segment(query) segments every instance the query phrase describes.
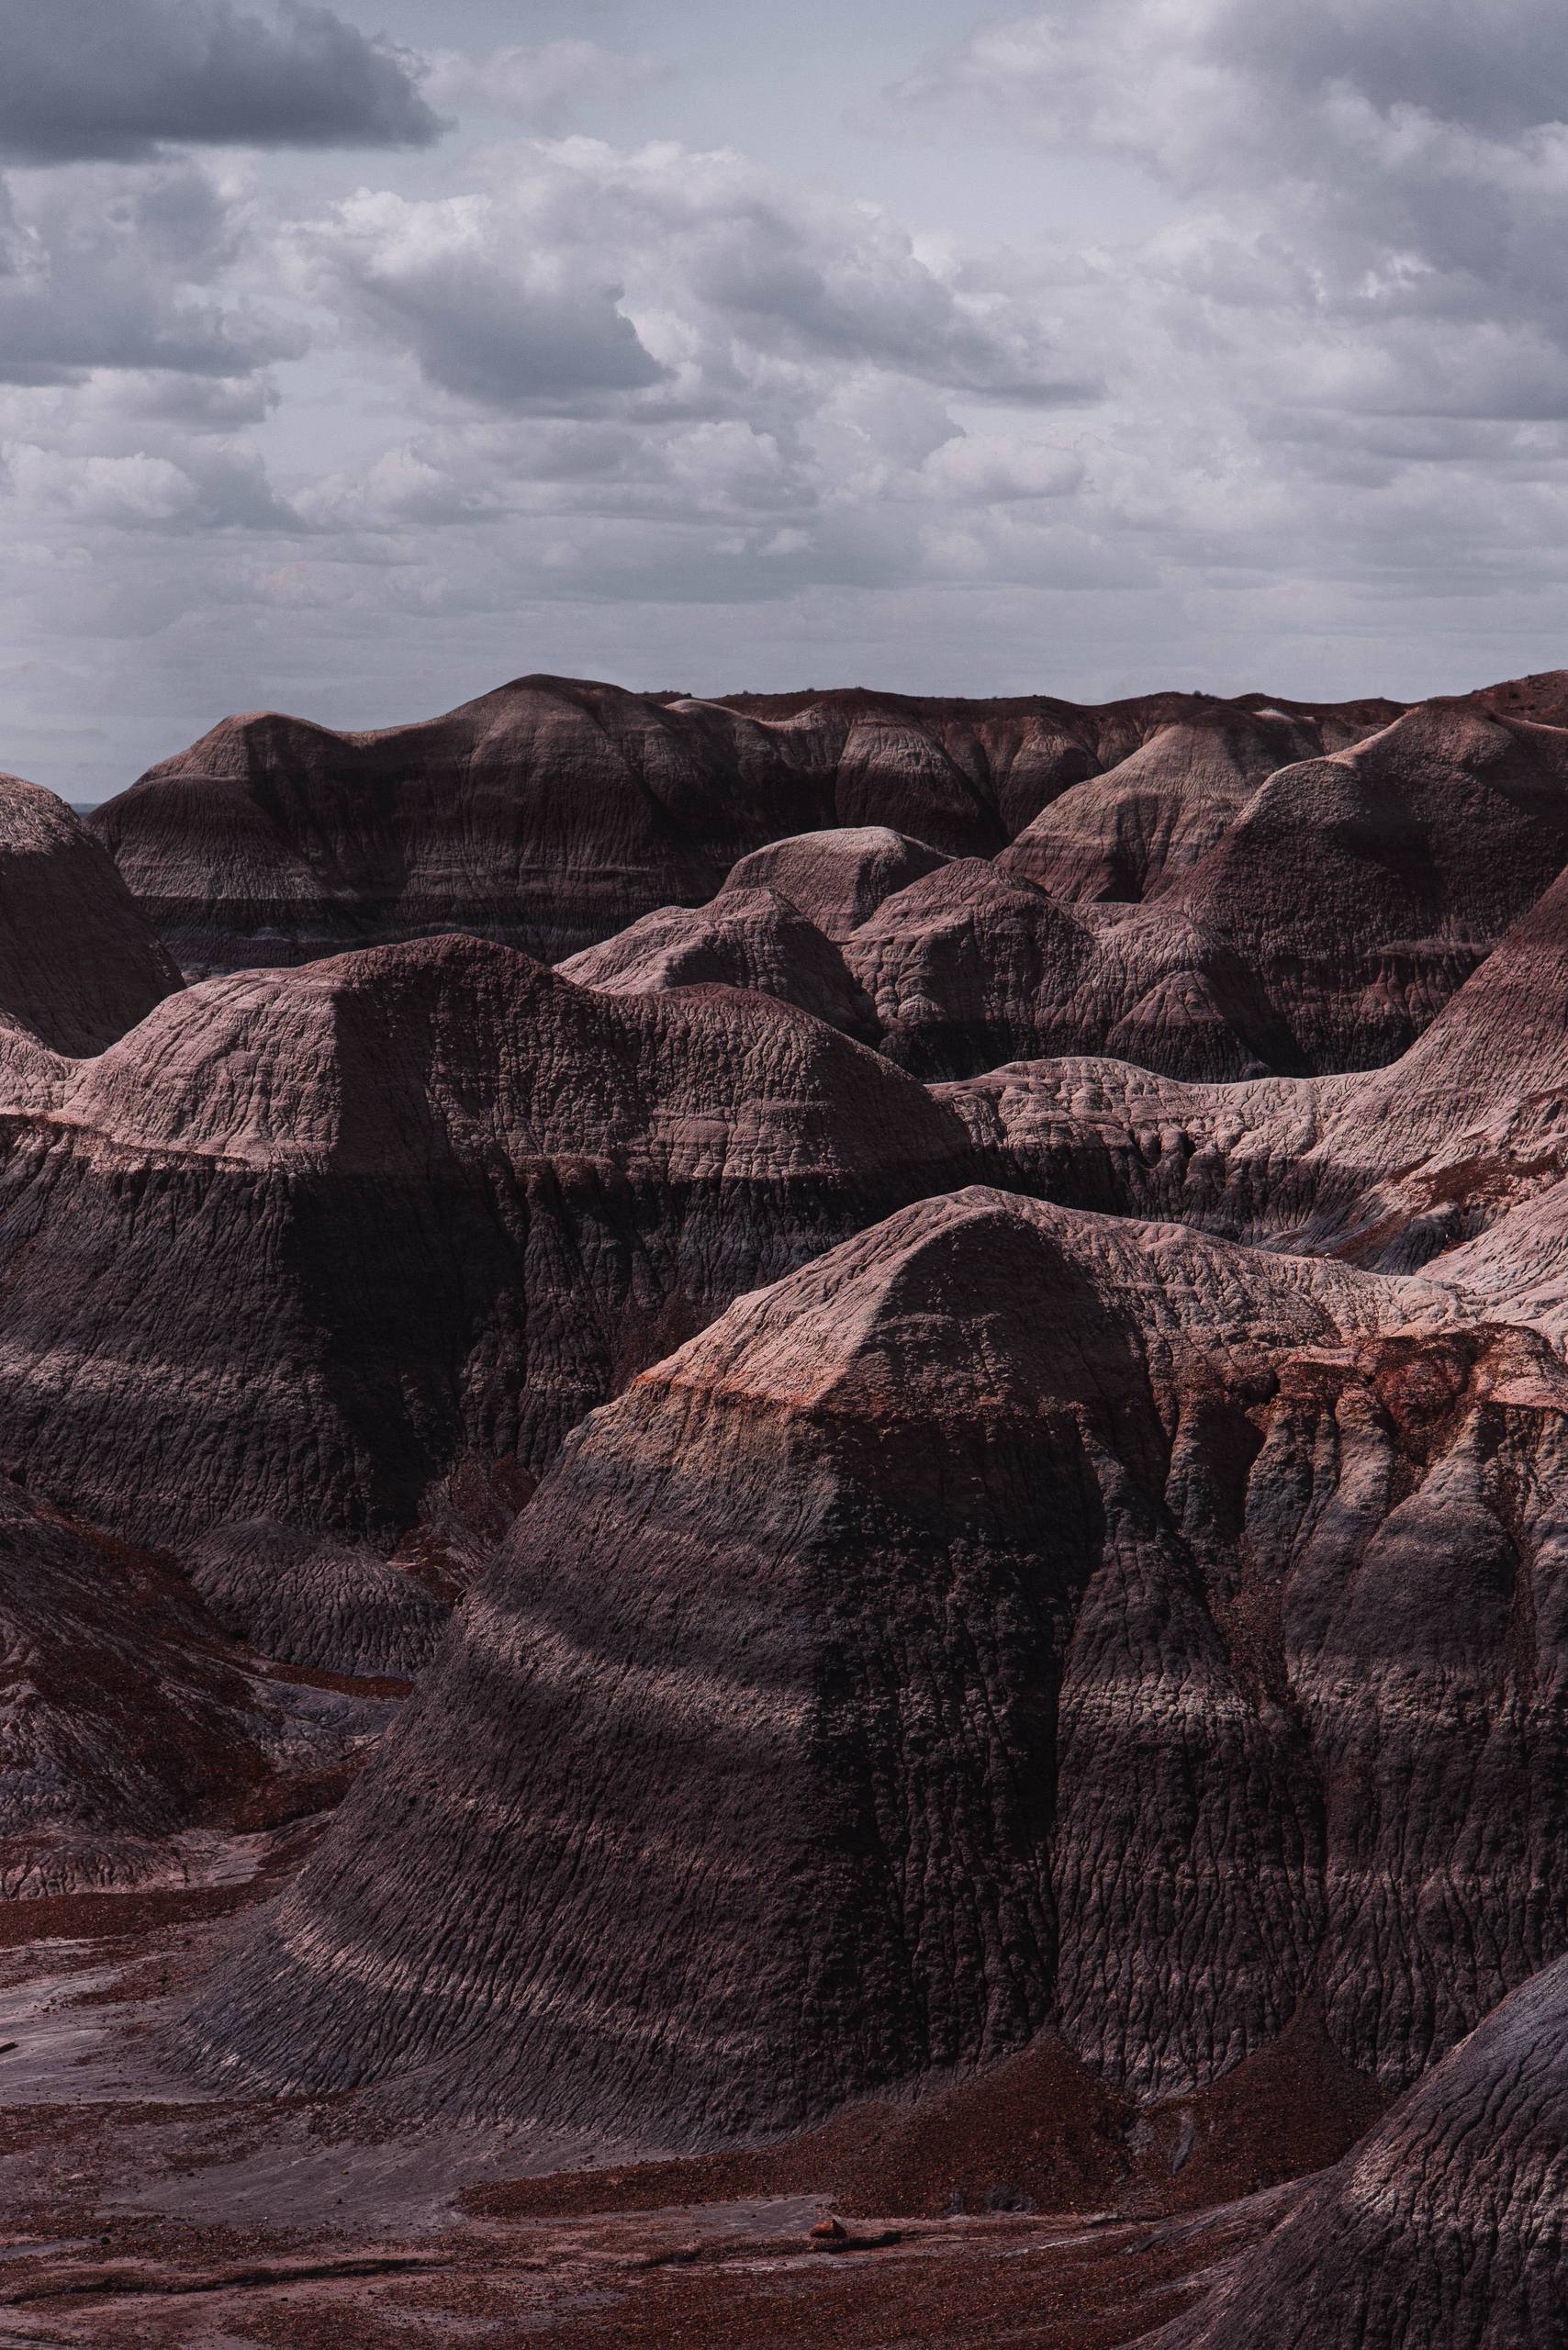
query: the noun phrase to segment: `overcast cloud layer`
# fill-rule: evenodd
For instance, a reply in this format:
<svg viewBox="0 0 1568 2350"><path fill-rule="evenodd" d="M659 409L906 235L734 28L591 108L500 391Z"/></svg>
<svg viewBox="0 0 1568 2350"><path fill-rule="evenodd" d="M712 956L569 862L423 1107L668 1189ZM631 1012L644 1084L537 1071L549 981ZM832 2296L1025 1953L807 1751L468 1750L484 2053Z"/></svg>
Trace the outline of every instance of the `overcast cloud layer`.
<svg viewBox="0 0 1568 2350"><path fill-rule="evenodd" d="M415 0L384 10L230 0L0 0L0 439L3 764L84 799L117 789L230 708L276 703L356 726L426 713L532 667L701 690L865 680L912 689L1108 694L1166 683L1311 694L1430 691L1568 660L1568 47L1551 0L1066 0L1008 21L935 0L868 11L840 37L823 0L785 0L766 44L710 0L610 0L596 9Z"/></svg>

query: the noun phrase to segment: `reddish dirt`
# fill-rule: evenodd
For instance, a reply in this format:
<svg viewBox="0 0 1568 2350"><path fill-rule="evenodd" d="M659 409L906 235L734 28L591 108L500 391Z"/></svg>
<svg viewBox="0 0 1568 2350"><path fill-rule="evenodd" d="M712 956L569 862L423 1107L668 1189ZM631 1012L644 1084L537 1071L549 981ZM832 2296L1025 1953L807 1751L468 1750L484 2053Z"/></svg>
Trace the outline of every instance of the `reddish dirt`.
<svg viewBox="0 0 1568 2350"><path fill-rule="evenodd" d="M496 2182L454 2175L452 2194L370 2224L361 2187L397 2139L397 2121L357 2099L193 2098L159 2065L168 2003L201 1967L237 1911L269 1892L298 1857L298 1835L279 1840L254 1880L191 1890L17 1903L0 1908L11 2014L31 1972L54 1986L41 2014L63 2024L57 2089L46 2076L0 2114L0 2344L79 2350L464 2350L543 2342L567 2350L722 2350L763 2344L823 2350L1016 2344L1034 2350L1111 2350L1189 2306L1211 2277L1275 2224L1295 2190L1186 2219L1081 2210L1119 2176L1128 2180L1122 2206L1185 2199L1164 2165L1169 2116L1131 2166L1120 2147L1130 2110L1052 2042L917 2109L866 2104L793 2141L734 2154ZM180 2213L218 2210L245 2166L285 2178L298 2165L322 2184L295 2199L302 2223L215 2224ZM1032 2199L1054 2210L986 2209ZM812 2234L831 2210L839 2229Z"/></svg>
<svg viewBox="0 0 1568 2350"><path fill-rule="evenodd" d="M43 2255L8 2260L0 2294L5 2340L117 2346L274 2344L281 2350L387 2350L542 2340L568 2350L724 2350L733 2344L800 2345L800 2350L891 2350L913 2341L952 2348L1003 2343L1038 2350L1112 2350L1189 2307L1213 2270L1262 2238L1288 2207L1275 2197L1215 2213L1202 2222L1086 2227L1069 2219L991 2218L874 2229L857 2223L830 2246L812 2238L809 2214L788 2203L717 2205L672 2215L402 2243L302 2243L216 2230L111 2230Z"/></svg>
<svg viewBox="0 0 1568 2350"><path fill-rule="evenodd" d="M1159 2216L1204 2210L1327 2167L1379 2120L1386 2103L1374 2084L1348 2065L1330 2046L1316 2009L1306 2003L1280 2041L1194 2097L1170 2100L1141 2116L1131 2100L1098 2080L1048 2033L1016 2058L907 2108L870 2102L846 2110L822 2129L757 2149L498 2182L470 2190L461 2207L477 2218L521 2220L666 2210L746 2198L819 2193L844 2215L931 2218L1036 2211Z"/></svg>

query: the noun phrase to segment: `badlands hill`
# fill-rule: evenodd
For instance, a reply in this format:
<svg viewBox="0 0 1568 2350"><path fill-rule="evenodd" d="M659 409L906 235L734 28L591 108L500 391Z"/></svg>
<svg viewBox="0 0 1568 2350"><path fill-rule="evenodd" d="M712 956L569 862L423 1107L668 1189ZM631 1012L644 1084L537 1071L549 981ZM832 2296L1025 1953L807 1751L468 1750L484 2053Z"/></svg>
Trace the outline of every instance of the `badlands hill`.
<svg viewBox="0 0 1568 2350"><path fill-rule="evenodd" d="M1532 2350L1568 2335L1562 2219L1568 1889L1568 672L1410 707L1159 694L1100 708L832 692L705 701L532 677L424 725L351 737L277 716L230 720L82 824L31 785L0 783L0 1942L6 1953L3 2323L23 2339L440 2344L789 2342L1191 2350Z"/></svg>
<svg viewBox="0 0 1568 2350"><path fill-rule="evenodd" d="M303 1663L395 1672L429 1653L430 1600L365 1553L425 1543L454 1475L510 1476L523 1493L582 1415L745 1290L777 1278L902 1203L968 1179L972 1157L962 1122L880 1057L772 998L717 988L626 997L582 990L510 949L456 937L203 983L176 994L98 1059L62 1066L51 1106L15 1122L0 1176L0 1279L7 1303L0 1363L0 1460L30 1488L139 1542L198 1546L200 1583L227 1623Z"/></svg>
<svg viewBox="0 0 1568 2350"><path fill-rule="evenodd" d="M1188 2319L1156 2335L1148 2350L1316 2350L1328 2344L1387 2345L1387 2350L1525 2350L1560 2339L1568 2303L1563 2286L1568 2225L1568 1962L1561 1962L1512 1995L1455 2053L1407 2095L1365 2144L1328 2172L1297 2212Z"/></svg>
<svg viewBox="0 0 1568 2350"><path fill-rule="evenodd" d="M996 2060L1049 2023L1090 2067L1153 2098L1204 2086L1276 2038L1310 1990L1336 2048L1382 2084L1402 2086L1568 1940L1568 1755L1552 1700L1568 1665L1552 1592L1568 1441L1568 1375L1544 1341L1489 1327L1438 1289L1211 1241L1172 1226L1108 1222L974 1190L906 1210L731 1312L581 1428L464 1612L456 1638L291 1894L207 1997L195 2026L214 2079L235 2062L285 2091L411 2075L418 2097L698 2145L812 2122L846 2101Z"/></svg>
<svg viewBox="0 0 1568 2350"><path fill-rule="evenodd" d="M1568 733L1542 685L1405 710L1375 702L1318 709L1165 695L1091 710L1058 702L929 702L859 693L700 703L553 678L525 678L425 725L352 737L274 714L230 719L91 819L144 912L188 974L297 962L354 946L462 929L559 961L589 982L660 989L704 977L773 991L875 1042L923 1079L972 1075L1009 1059L1090 1050L1193 1080L1366 1068L1402 1052L1560 869L1568 848ZM760 885L786 899L800 921L755 897Z"/></svg>
<svg viewBox="0 0 1568 2350"><path fill-rule="evenodd" d="M993 856L1068 786L1115 766L1163 728L1226 707L1201 696L1162 695L1092 710L1045 699L966 703L857 693L722 702L641 696L583 681L532 676L423 724L348 735L271 712L230 719L95 813L92 825L185 968L196 972L284 961L446 929L468 929L553 960L602 939L659 906L709 899L738 859L773 841L825 826L889 826L950 854ZM1305 714L1261 736L1296 757L1336 749L1396 715L1396 705L1369 703Z"/></svg>
<svg viewBox="0 0 1568 2350"><path fill-rule="evenodd" d="M1493 1291L1549 1274L1551 1228L1562 1211L1554 1187L1568 1172L1568 875L1552 883L1410 1050L1386 1069L1336 1078L1215 1086L1177 1084L1106 1059L1068 1058L1002 1068L973 1082L933 1089L961 1117L1002 1181L1081 1206L1136 1215L1170 1216L1229 1237L1334 1255L1389 1271L1410 1270L1450 1250L1444 1269L1487 1268Z"/></svg>
<svg viewBox="0 0 1568 2350"><path fill-rule="evenodd" d="M108 856L78 819L54 796L14 777L0 776L0 1024L65 1055L92 1055L114 1041L181 983L178 971Z"/></svg>

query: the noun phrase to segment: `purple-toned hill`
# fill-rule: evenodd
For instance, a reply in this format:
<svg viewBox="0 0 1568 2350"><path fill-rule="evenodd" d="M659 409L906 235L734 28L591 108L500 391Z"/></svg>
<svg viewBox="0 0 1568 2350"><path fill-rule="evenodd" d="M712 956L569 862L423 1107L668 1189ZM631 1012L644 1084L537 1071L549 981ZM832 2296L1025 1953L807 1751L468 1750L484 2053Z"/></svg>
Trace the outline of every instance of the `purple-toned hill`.
<svg viewBox="0 0 1568 2350"><path fill-rule="evenodd" d="M619 995L655 992L697 985L723 985L758 991L790 1004L868 1044L878 1041L879 1029L870 1002L852 976L839 949L787 897L769 886L736 887L733 880L706 908L662 908L610 939L556 966L561 976L579 985Z"/></svg>
<svg viewBox="0 0 1568 2350"><path fill-rule="evenodd" d="M1276 2039L1309 1996L1340 2059L1390 2087L1403 2086L1568 1940L1562 1612L1552 1601L1568 1452L1568 1375L1543 1342L1487 1325L1439 1290L971 1190L912 1207L731 1311L579 1428L462 1615L435 1670L298 1882L207 1991L190 2029L209 2078L321 2090L383 2080L417 2105L490 2109L655 2144L698 2146L799 2126L877 2088L908 2094L1007 2054L1048 2023L1091 2067L1147 2100L1199 2088Z"/></svg>
<svg viewBox="0 0 1568 2350"><path fill-rule="evenodd" d="M185 1548L240 1529L202 1557L216 1606L257 1639L279 1634L286 1589L354 1588L370 1609L358 1669L379 1670L376 1623L425 1606L418 1591L367 1576L359 1545L386 1555L426 1527L453 1474L534 1476L577 1419L745 1291L777 1278L908 1200L948 1188L973 1171L960 1122L884 1059L786 1004L724 988L615 997L576 987L508 948L456 937L205 982L169 999L117 1046L73 1073L57 1108L19 1120L0 1172L0 1462L45 1494L137 1540ZM297 1621L282 1652L322 1663Z"/></svg>
<svg viewBox="0 0 1568 2350"><path fill-rule="evenodd" d="M1329 2171L1292 2215L1188 2316L1148 2339L1146 2350L1541 2350L1568 2337L1568 1961L1561 1961L1513 1993L1356 2148Z"/></svg>
<svg viewBox="0 0 1568 2350"><path fill-rule="evenodd" d="M54 795L13 777L0 776L0 1024L22 1030L62 1055L96 1054L126 1032L181 983L178 971L108 856L74 814Z"/></svg>
<svg viewBox="0 0 1568 2350"><path fill-rule="evenodd" d="M832 828L776 842L744 857L729 874L722 895L766 886L785 897L828 938L840 945L888 899L942 866L944 854L882 825Z"/></svg>
<svg viewBox="0 0 1568 2350"><path fill-rule="evenodd" d="M881 1049L925 1080L977 1074L1012 1059L1101 1053L1190 1082L1382 1066L1406 1049L1561 870L1568 852L1568 733L1472 698L1331 724L1327 713L1168 697L1075 716L1075 779L1058 778L1039 811L1008 845L997 789L1006 736L1025 720L952 707L833 697L753 712L734 740L736 804L745 803L771 728L819 785L829 777L840 824L753 849L703 909L672 902L572 962L573 975L628 989L679 985L683 972L726 978L808 1004L846 1027L836 973L824 993L824 951L801 931L786 941L752 900L758 886L776 891L842 953L872 1003ZM863 766L874 736L890 800L903 777L906 826L923 821L935 847L865 821ZM673 703L664 712L673 725L700 710L722 730L718 706ZM922 801L946 775L941 808Z"/></svg>
<svg viewBox="0 0 1568 2350"><path fill-rule="evenodd" d="M1120 763L1056 797L997 858L1002 868L1069 901L1140 901L1159 895L1229 832L1251 795L1276 770L1341 746L1323 740L1323 727L1281 712L1220 704L1161 727Z"/></svg>
<svg viewBox="0 0 1568 2350"><path fill-rule="evenodd" d="M995 1177L1080 1208L1180 1220L1235 1238L1342 1256L1385 1271L1449 1269L1483 1296L1525 1300L1540 1282L1545 1312L1562 1211L1553 1191L1568 1171L1568 875L1531 907L1406 1053L1388 1068L1356 1075L1219 1086L1185 1084L1108 1059L1070 1058L1003 1067L938 1093L966 1122Z"/></svg>
<svg viewBox="0 0 1568 2350"><path fill-rule="evenodd" d="M1125 759L1159 731L1227 707L1203 696L1157 695L1093 709L1051 700L946 701L860 692L698 701L550 677L525 677L426 723L348 734L270 711L229 719L95 813L91 824L188 974L297 962L350 947L462 929L556 960L597 943L660 907L709 900L738 860L767 845L826 828L898 832L941 853L991 856L1069 787ZM1293 716L1293 744L1327 752L1395 716L1397 705L1368 703ZM1237 704L1237 725L1268 726Z"/></svg>

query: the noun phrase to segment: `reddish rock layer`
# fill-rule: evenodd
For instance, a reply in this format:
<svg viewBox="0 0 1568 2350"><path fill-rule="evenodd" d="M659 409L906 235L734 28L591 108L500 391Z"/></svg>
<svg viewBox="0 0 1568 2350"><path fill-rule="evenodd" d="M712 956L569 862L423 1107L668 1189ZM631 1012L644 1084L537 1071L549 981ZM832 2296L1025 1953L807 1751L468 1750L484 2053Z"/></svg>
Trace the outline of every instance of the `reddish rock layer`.
<svg viewBox="0 0 1568 2350"><path fill-rule="evenodd" d="M297 1885L206 1996L192 2029L208 2076L322 2088L391 2077L417 2103L498 2109L686 2146L797 2126L878 2087L910 2090L1007 2054L1048 2021L1094 2069L1146 2098L1193 2090L1276 2038L1309 1992L1339 2059L1397 2087L1568 1941L1568 1813L1560 1691L1568 1651L1556 1570L1568 1452L1568 1379L1540 1340L1488 1328L1440 1291L972 1191L908 1209L730 1313L579 1429L461 1618L436 1670Z"/></svg>

